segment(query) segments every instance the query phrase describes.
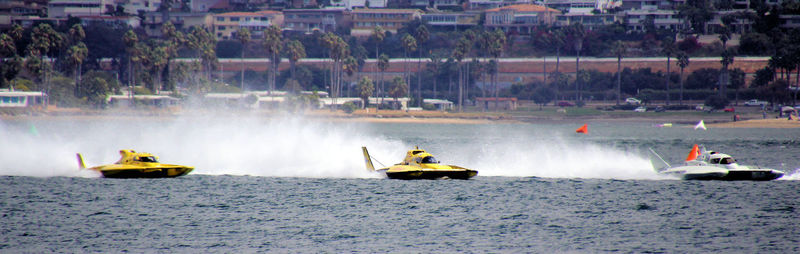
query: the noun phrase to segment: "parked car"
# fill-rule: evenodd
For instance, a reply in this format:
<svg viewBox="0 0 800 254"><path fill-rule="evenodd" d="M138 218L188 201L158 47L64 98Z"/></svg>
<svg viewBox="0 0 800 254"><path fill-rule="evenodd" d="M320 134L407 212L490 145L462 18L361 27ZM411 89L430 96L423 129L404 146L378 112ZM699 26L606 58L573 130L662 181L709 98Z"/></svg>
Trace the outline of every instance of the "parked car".
<svg viewBox="0 0 800 254"><path fill-rule="evenodd" d="M647 110L647 108L643 106L639 106L641 107L637 107L637 108L633 110L636 112L646 112Z"/></svg>
<svg viewBox="0 0 800 254"><path fill-rule="evenodd" d="M657 106L654 110L656 112L665 112L666 109L665 108L661 106Z"/></svg>
<svg viewBox="0 0 800 254"><path fill-rule="evenodd" d="M570 107L574 106L574 104L568 101L558 101L556 104L557 106L562 107Z"/></svg>
<svg viewBox="0 0 800 254"><path fill-rule="evenodd" d="M729 108L724 108L723 111L726 112L735 112L735 108L731 107L727 107Z"/></svg>
<svg viewBox="0 0 800 254"><path fill-rule="evenodd" d="M706 107L704 104L698 104L695 108L695 110L700 111L704 111Z"/></svg>
<svg viewBox="0 0 800 254"><path fill-rule="evenodd" d="M626 98L625 102L628 104L633 105L637 105L641 104L641 100L631 97L627 98Z"/></svg>
<svg viewBox="0 0 800 254"><path fill-rule="evenodd" d="M756 99L753 99L745 102L744 101L744 105L747 106L765 106L769 103L765 101L761 101Z"/></svg>

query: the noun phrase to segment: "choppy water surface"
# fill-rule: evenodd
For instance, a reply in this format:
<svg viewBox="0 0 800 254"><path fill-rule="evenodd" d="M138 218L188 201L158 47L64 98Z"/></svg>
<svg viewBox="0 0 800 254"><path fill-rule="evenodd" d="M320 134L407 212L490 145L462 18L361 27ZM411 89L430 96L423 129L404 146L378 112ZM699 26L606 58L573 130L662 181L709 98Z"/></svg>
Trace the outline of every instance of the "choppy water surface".
<svg viewBox="0 0 800 254"><path fill-rule="evenodd" d="M231 118L223 120L177 119L145 123L125 120L103 121L0 122L0 129L0 213L0 252L234 252L238 251L311 252L739 252L800 253L800 184L796 170L800 165L800 129L711 129L703 133L686 128L657 128L641 123L590 123L589 136L572 133L582 124L554 124L512 125L326 124L297 120L264 120ZM742 164L757 164L787 171L789 176L770 182L716 182L680 181L655 174L644 151L650 146L670 161L680 161L695 142L736 156ZM411 181L390 180L365 172L359 148L365 144L376 158L386 164L401 160L406 149L418 144L446 162L478 169L481 175L471 180ZM114 162L122 147L154 152L165 162L197 166L191 175L173 179L103 179L90 172L75 170L74 152L81 151L92 165Z"/></svg>

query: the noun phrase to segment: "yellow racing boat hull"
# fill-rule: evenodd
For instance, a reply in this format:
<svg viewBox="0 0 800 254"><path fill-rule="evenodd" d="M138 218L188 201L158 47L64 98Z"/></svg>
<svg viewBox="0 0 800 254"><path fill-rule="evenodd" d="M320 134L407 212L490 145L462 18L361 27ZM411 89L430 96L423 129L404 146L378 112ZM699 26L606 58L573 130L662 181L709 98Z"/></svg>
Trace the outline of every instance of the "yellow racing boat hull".
<svg viewBox="0 0 800 254"><path fill-rule="evenodd" d="M411 180L422 179L457 179L466 180L476 176L478 172L474 170L417 170L413 171L405 171L395 172L387 171L385 172L388 178L393 179Z"/></svg>
<svg viewBox="0 0 800 254"><path fill-rule="evenodd" d="M166 178L177 177L185 175L191 172L195 168L187 167L169 167L167 168L152 168L130 169L116 169L98 170L105 178Z"/></svg>

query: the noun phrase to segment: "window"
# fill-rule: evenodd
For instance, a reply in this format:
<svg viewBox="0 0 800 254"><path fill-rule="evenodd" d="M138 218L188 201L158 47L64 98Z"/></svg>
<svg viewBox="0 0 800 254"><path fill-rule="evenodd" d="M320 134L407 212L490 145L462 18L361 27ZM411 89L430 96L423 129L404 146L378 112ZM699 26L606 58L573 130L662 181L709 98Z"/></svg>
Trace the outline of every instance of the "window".
<svg viewBox="0 0 800 254"><path fill-rule="evenodd" d="M135 161L146 162L157 162L157 159L153 156L146 156L142 157L137 157L134 159Z"/></svg>
<svg viewBox="0 0 800 254"><path fill-rule="evenodd" d="M224 21L224 17L217 17L216 20L221 22Z"/></svg>
<svg viewBox="0 0 800 254"><path fill-rule="evenodd" d="M241 19L238 17L232 17L231 16L230 21L238 21Z"/></svg>
<svg viewBox="0 0 800 254"><path fill-rule="evenodd" d="M439 162L432 156L427 156L423 158L421 163L430 163L435 164Z"/></svg>

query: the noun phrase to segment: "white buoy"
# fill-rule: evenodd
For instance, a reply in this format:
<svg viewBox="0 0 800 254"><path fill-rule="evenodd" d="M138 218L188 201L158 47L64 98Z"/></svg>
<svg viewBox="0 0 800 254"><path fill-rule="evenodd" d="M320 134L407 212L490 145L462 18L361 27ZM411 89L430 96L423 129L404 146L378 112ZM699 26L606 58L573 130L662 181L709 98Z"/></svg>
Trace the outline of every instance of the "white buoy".
<svg viewBox="0 0 800 254"><path fill-rule="evenodd" d="M703 120L698 121L700 122L693 128L696 130L698 129L707 130L706 126L705 125Z"/></svg>

